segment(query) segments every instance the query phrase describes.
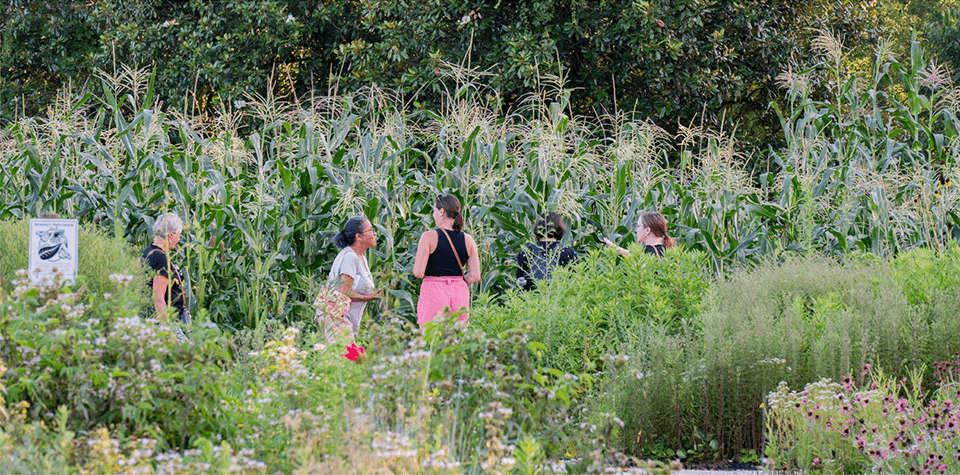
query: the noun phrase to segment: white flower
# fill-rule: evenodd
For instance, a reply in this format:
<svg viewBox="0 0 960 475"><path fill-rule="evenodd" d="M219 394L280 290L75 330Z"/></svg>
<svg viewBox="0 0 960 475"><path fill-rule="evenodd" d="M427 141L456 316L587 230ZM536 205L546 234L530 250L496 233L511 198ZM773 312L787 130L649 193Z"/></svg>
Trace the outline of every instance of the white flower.
<svg viewBox="0 0 960 475"><path fill-rule="evenodd" d="M286 23L288 24L296 20L296 18L292 15L288 15L285 22Z"/></svg>
<svg viewBox="0 0 960 475"><path fill-rule="evenodd" d="M459 23L462 25L466 24L470 22L470 18L469 15L465 15L460 19Z"/></svg>

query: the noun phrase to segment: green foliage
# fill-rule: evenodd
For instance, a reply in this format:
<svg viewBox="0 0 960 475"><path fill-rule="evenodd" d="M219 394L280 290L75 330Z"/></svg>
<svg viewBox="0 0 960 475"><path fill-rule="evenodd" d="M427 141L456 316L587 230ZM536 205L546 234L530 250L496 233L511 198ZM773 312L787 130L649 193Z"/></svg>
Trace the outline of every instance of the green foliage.
<svg viewBox="0 0 960 475"><path fill-rule="evenodd" d="M524 104L527 119L500 116L490 90L464 82L438 112L408 114L383 90L366 90L363 95L316 98L308 105L267 98L252 100L240 110L220 110L208 119L163 112L147 72L134 70L122 84L101 83L98 95L63 96L47 119L23 119L0 131L4 161L0 169L0 216L10 219L54 211L100 228L140 249L151 240L150 223L161 212L175 211L188 223L181 253L175 258L190 273L194 300L219 323L252 328L268 320L305 321L313 315L308 306L336 251L329 241L349 215L364 214L377 226L381 241L369 256L376 281L389 291L383 309L370 308L375 321L384 310L411 316L416 308L417 283L410 275L418 235L428 226L432 196L453 191L464 205L468 231L479 243L483 279L475 291L499 293L512 286L513 259L539 213L557 210L570 225L565 242L584 252L607 237L629 244L637 215L644 210L661 210L669 222L669 231L684 248L704 252L717 274L796 252L845 256L860 250L887 256L918 245L940 248L960 234L960 178L954 148L946 146L960 131L945 89L932 89L919 43L908 65L879 52L869 82L844 67L842 44L824 31L815 39L823 52L814 68L781 76L790 96L791 109L779 111L787 147L775 153L769 172L751 177L743 148L730 131L684 126L675 137L650 122L629 121L624 115L604 116L596 124L574 115L570 92L550 84ZM830 78L829 100L814 100L809 94L810 75ZM244 117L254 118L262 127L241 133ZM679 152L680 163L667 162L672 149Z"/></svg>
<svg viewBox="0 0 960 475"><path fill-rule="evenodd" d="M953 1L945 2L945 6L932 18L926 29L926 36L929 44L928 48L932 53L947 70L953 73L952 78L955 84L960 78L960 32L958 28L958 17L960 17L960 2Z"/></svg>
<svg viewBox="0 0 960 475"><path fill-rule="evenodd" d="M8 120L35 114L54 101L54 93L68 83L97 89L97 69L119 82L128 81L131 69L155 68L156 91L184 112L209 112L256 96L277 93L301 100L321 93L356 93L371 87L387 87L429 111L438 109L447 95L458 94L464 77L488 76L500 110L521 111L524 96L540 89L545 73L563 76L577 114L626 110L670 124L702 121L718 126L725 117L737 117L753 140L769 140L776 120L765 108L776 96L774 77L782 64L809 51L811 26L834 25L852 42L862 43L861 33L873 26L871 8L845 1L726 0L712 3L689 0L663 3L642 1L484 0L468 4L443 0L421 1L328 1L309 5L289 0L185 2L96 0L79 4L63 1L14 0L5 7L0 49L4 51L0 87L0 116Z"/></svg>
<svg viewBox="0 0 960 475"><path fill-rule="evenodd" d="M461 473L475 470L541 472L567 451L579 454L593 467L627 464L627 458L608 449L614 423L579 425L594 378L591 374L569 374L541 366L540 345L532 341L525 325L490 338L477 328L442 319L417 331L401 318L365 328L366 354L357 364L342 357L343 343L321 343L322 334L310 328L283 327L271 321L228 338L209 323L195 325L188 342L178 343L171 330L155 321L126 316L135 312L129 278L118 284L111 297L99 301L100 318L91 318L75 294L52 287L33 288L20 281L14 294L3 293L0 327L0 445L4 452L0 465L5 471L80 471L90 473L162 470L195 473L271 473L275 472L366 473L388 466L399 472ZM664 465L658 473L670 473Z"/></svg>
<svg viewBox="0 0 960 475"><path fill-rule="evenodd" d="M855 250L884 254L911 247L902 238L906 235L914 243L939 248L958 237L956 205L960 198L955 177L959 171L956 150L945 145L957 139L960 123L948 97L953 93L947 77L926 61L920 43L913 41L908 62L892 58L888 45L878 48L871 71L865 75L845 65L843 45L835 34L823 30L817 40L820 50L816 65L801 71L785 71L779 78L790 99L790 110L782 111L774 103L786 140L786 148L775 155L780 169L776 177L768 174L760 178L767 189L778 191L779 221L773 221L803 249L822 249L841 256ZM821 99L813 99L810 82L820 75L831 84Z"/></svg>
<svg viewBox="0 0 960 475"><path fill-rule="evenodd" d="M925 44L927 48L939 55L948 51L956 40L945 33L955 26L955 22L951 22L951 11L957 9L960 5L956 0L881 0L876 6L878 25L885 37L891 39L897 56L906 56L910 54L909 47L911 40L915 37ZM950 60L949 56L941 55L941 60L950 62L954 65L959 64Z"/></svg>
<svg viewBox="0 0 960 475"><path fill-rule="evenodd" d="M626 453L645 455L669 449L701 457L737 457L742 449L763 450L763 397L782 381L791 386L800 386L824 378L839 380L853 372L854 382L864 384L860 371L866 364L893 369L892 378L906 377L906 369L947 359L960 348L953 337L940 337L940 333L957 331L956 297L925 319L929 307L908 303L909 290L903 287L892 269L902 261L850 261L840 264L814 259L800 259L762 265L751 271L734 274L715 285L701 315L698 333L669 334L658 328L646 329L628 352L630 366L618 376L617 390L610 390L602 407L623 419L621 446ZM939 270L926 265L900 270L916 281L935 280ZM926 256L947 267L957 264L954 251L935 257L921 251L916 257L907 252L902 259L922 261Z"/></svg>
<svg viewBox="0 0 960 475"><path fill-rule="evenodd" d="M93 71L92 57L102 47L98 40L99 32L95 25L95 10L90 2L22 0L9 0L0 9L0 120L35 115L47 105L53 102L60 89L72 83L78 85L83 84Z"/></svg>
<svg viewBox="0 0 960 475"><path fill-rule="evenodd" d="M593 379L588 373L569 373L546 366L550 360L541 357L543 345L532 339L531 328L525 323L496 335L488 335L474 325L467 327L452 318L436 320L418 332L407 322L394 321L372 330L371 334L380 336L369 353L381 364L371 366L361 403L383 404L385 411L374 413L376 423L388 427L399 427L413 439L420 433L436 434L436 442L442 442L449 447L454 459L495 466L502 464L501 458L513 455L520 465L539 465L570 450L583 450L588 441L577 425L576 410L582 402L582 392L590 389ZM537 444L532 446L507 447L512 442L534 434ZM412 418L395 407L405 407L430 417Z"/></svg>
<svg viewBox="0 0 960 475"><path fill-rule="evenodd" d="M59 290L55 287L35 287L22 280L17 281L13 294L3 293L4 303L0 316L0 358L9 365L6 387L9 400L27 402L32 418L51 421L57 408L64 406L69 413L71 430L89 430L98 425L112 424L131 432L150 431L176 446L183 445L209 422L195 415L210 409L216 393L214 383L221 375L217 363L229 357L217 339L218 332L201 325L192 332L193 344L178 345L170 329L152 320L141 321L136 315L139 288L130 288L132 276L119 278L112 296L92 295L83 302L77 294ZM88 306L96 310L87 313Z"/></svg>
<svg viewBox="0 0 960 475"><path fill-rule="evenodd" d="M539 284L536 292L509 293L498 303L475 304L471 309L471 314L477 324L495 333L525 323L531 324L534 329L533 338L545 345L541 352L546 365L570 372L590 371L598 368L602 355L621 353L630 348L652 328L661 328L670 335L696 331L704 297L709 286L707 267L702 253L677 249L670 250L661 258L643 253L642 246L632 246L632 255L619 257L612 251L594 251L580 257L574 265L555 270L552 278Z"/></svg>

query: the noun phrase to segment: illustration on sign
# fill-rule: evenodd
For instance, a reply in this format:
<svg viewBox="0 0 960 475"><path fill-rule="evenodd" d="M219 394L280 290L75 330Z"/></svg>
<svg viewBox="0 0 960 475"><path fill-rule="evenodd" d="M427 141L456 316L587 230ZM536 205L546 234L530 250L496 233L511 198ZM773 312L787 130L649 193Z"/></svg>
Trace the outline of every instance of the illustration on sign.
<svg viewBox="0 0 960 475"><path fill-rule="evenodd" d="M64 231L60 229L55 229L48 231L41 231L35 232L40 238L39 258L43 260L51 262L56 262L62 259L70 259L71 257L68 251L68 243Z"/></svg>
<svg viewBox="0 0 960 475"><path fill-rule="evenodd" d="M79 247L78 236L78 224L76 219L52 219L42 218L30 220L29 241L29 272L31 281L36 284L51 284L56 281L57 275L61 275L65 283L72 284L77 276Z"/></svg>

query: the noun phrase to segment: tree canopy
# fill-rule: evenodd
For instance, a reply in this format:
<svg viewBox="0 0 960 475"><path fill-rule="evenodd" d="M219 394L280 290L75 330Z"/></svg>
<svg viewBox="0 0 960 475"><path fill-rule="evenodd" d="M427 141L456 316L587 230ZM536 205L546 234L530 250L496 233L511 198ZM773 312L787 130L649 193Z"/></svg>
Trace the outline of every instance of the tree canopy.
<svg viewBox="0 0 960 475"><path fill-rule="evenodd" d="M8 0L0 27L0 118L37 113L66 83L85 84L100 70L112 74L125 67L155 69L155 88L162 97L177 97L201 109L236 100L272 88L295 95L353 91L374 84L394 90L424 108L435 107L446 92L443 72L453 68L487 75L484 83L497 93L504 108L512 108L523 95L537 89L544 76L560 76L573 95L571 102L578 113L633 111L667 126L699 120L717 123L721 116L761 129L775 123L766 108L778 94L773 79L788 62L806 53L812 28L828 25L853 41L866 41L871 25L872 3L856 0L659 0L478 0L471 2L452 0L242 0L91 0L83 3L64 0Z"/></svg>

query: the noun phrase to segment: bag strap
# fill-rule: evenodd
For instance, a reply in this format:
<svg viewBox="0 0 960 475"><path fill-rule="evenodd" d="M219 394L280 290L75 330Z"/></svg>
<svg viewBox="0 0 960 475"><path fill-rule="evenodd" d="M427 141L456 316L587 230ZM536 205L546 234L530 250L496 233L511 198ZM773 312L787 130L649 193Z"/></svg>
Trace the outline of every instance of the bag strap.
<svg viewBox="0 0 960 475"><path fill-rule="evenodd" d="M437 228L443 232L447 239L458 263L462 275L465 275L463 271L463 266L462 262L452 241L452 240L446 230L442 228Z"/></svg>

